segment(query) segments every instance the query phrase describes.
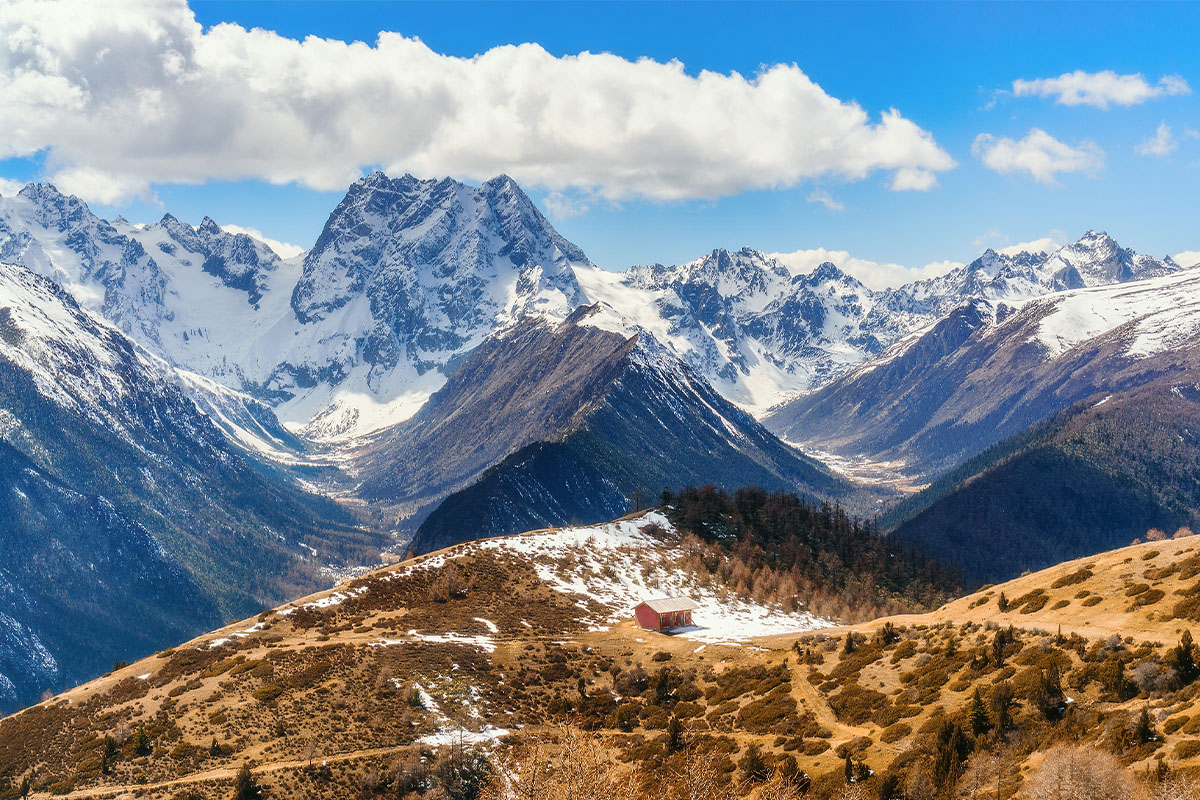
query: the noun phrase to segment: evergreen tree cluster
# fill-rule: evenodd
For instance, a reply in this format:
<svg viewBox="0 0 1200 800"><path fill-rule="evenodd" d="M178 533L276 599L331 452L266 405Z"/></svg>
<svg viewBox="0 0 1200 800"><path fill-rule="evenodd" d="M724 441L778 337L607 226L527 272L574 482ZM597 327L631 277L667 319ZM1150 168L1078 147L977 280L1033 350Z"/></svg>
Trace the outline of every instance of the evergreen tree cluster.
<svg viewBox="0 0 1200 800"><path fill-rule="evenodd" d="M836 503L814 503L788 492L770 492L753 486L729 492L714 486L688 487L678 492L663 490L660 506L677 528L719 545L731 556L743 562L752 570L765 567L786 573L806 591L841 597L849 615L859 616L881 611L897 611L933 607L959 592L962 583L957 570L926 556L914 547L884 538L872 522L853 518Z"/></svg>

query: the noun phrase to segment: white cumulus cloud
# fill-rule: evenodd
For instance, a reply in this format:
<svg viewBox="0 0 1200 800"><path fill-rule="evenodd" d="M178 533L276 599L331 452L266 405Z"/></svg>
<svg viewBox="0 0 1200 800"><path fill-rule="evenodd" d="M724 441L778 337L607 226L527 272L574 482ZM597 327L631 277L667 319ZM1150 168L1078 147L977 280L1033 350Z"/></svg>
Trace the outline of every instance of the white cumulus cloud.
<svg viewBox="0 0 1200 800"><path fill-rule="evenodd" d="M0 177L0 196L14 196L25 186L21 182L2 177Z"/></svg>
<svg viewBox="0 0 1200 800"><path fill-rule="evenodd" d="M1183 251L1172 257L1176 263L1183 267L1200 266L1200 251Z"/></svg>
<svg viewBox="0 0 1200 800"><path fill-rule="evenodd" d="M895 263L877 262L852 256L848 251L822 248L812 248L783 253L768 254L788 267L796 275L810 272L822 263L831 262L869 287L875 289L893 288L912 281L941 275L964 265L960 262L950 261L939 261L916 267L911 267Z"/></svg>
<svg viewBox="0 0 1200 800"><path fill-rule="evenodd" d="M844 204L836 200L828 190L817 188L810 192L807 198L807 202L820 204L832 211L840 211L845 208Z"/></svg>
<svg viewBox="0 0 1200 800"><path fill-rule="evenodd" d="M1055 229L1046 235L1032 240L1020 242L997 249L999 253L1012 256L1023 252L1034 253L1052 253L1065 245L1067 240L1065 232Z"/></svg>
<svg viewBox="0 0 1200 800"><path fill-rule="evenodd" d="M1107 110L1110 105L1133 106L1159 97L1190 94L1191 90L1187 82L1179 75L1162 76L1156 84L1149 83L1140 73L1122 74L1109 70L1091 73L1079 70L1055 77L1030 80L1018 79L1012 83L1012 93L1017 96L1054 97L1057 104L1072 106L1086 105Z"/></svg>
<svg viewBox="0 0 1200 800"><path fill-rule="evenodd" d="M1095 173L1104 166L1104 152L1094 143L1086 139L1077 146L1072 146L1058 140L1040 128L1032 128L1026 136L1019 140L982 133L977 136L972 146L972 153L988 168L1003 174L1026 172L1039 182L1058 186L1056 176L1061 173Z"/></svg>
<svg viewBox="0 0 1200 800"><path fill-rule="evenodd" d="M1173 134L1170 126L1163 121L1156 130L1155 135L1144 140L1136 146L1136 150L1140 155L1163 157L1167 156L1177 148L1178 143Z"/></svg>
<svg viewBox="0 0 1200 800"><path fill-rule="evenodd" d="M788 187L810 179L861 180L874 173L888 174L892 190L927 190L955 163L929 133L891 108L874 117L856 103L832 97L794 64L767 66L754 75L687 72L683 64L587 52L557 58L536 44L500 46L468 59L439 54L417 39L383 31L372 45L309 37L299 41L265 30L220 23L204 31L184 0L121 0L117 2L9 0L0 9L0 158L45 152L50 176L81 196L106 202L148 192L151 184L253 178L330 190L342 188L368 168L479 180L502 172L552 193L581 189L609 202L636 195L661 200L722 196L747 190Z"/></svg>
<svg viewBox="0 0 1200 800"><path fill-rule="evenodd" d="M306 251L303 247L271 238L265 235L259 229L232 224L221 224L220 227L228 233L237 234L245 234L265 244L273 250L276 254L285 259L294 257Z"/></svg>

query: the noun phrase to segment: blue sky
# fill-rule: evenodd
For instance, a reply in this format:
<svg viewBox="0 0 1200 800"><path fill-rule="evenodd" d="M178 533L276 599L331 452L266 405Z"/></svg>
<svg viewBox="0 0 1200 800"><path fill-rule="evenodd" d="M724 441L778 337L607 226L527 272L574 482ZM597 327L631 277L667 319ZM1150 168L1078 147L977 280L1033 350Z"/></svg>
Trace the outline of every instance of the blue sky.
<svg viewBox="0 0 1200 800"><path fill-rule="evenodd" d="M550 213L557 228L602 266L618 269L637 262L679 262L717 247L751 247L780 252L817 248L848 251L859 258L917 267L933 261L968 261L982 249L1053 235L1074 238L1090 227L1106 229L1127 246L1157 255L1200 249L1195 193L1200 171L1200 107L1199 4L774 3L373 3L193 2L189 9L206 32L225 21L299 40L309 36L373 44L381 30L418 38L436 54L467 58L506 44L535 42L555 57L607 52L628 60L681 61L692 78L704 70L753 77L766 67L794 64L833 99L862 106L873 126L889 108L928 134L955 167L939 168L927 153L919 165L936 177L936 185L924 191L892 191L893 170L879 165L860 177L839 173L791 178L779 189L722 178L717 192L690 183L705 161L681 161L682 199L668 199L674 190L663 182L620 196L619 178L601 177L602 191L583 186L552 190L513 171L544 209L574 205L574 214ZM277 239L309 247L339 195L340 175L303 183L207 175L200 166L176 180L155 180L170 170L147 166L136 178L147 183L124 197L92 197L97 213L153 220L166 210L195 223L204 215L260 230ZM1141 76L1152 91L1163 76L1178 76L1188 86L1125 105L1064 105L1049 88L1043 96L1013 96L1013 81L1049 79L1076 71ZM1078 155L1075 167L1047 174L981 160L989 146L1008 139L1019 145L1036 128ZM0 176L17 181L45 177L90 158L87 146L49 143L34 153L12 154L40 143L34 136L0 151ZM718 112L688 120L688 126L736 132L740 120ZM1136 152L1165 122L1171 132L1153 156ZM129 155L105 154L104 169L132 169ZM440 177L437 166L477 162L427 158L429 177ZM738 171L737 154L722 153L722 170ZM551 182L569 179L570 164L556 167ZM122 124L136 130L140 121L134 114ZM215 151L213 158L228 162L227 151ZM486 166L504 165L493 153Z"/></svg>

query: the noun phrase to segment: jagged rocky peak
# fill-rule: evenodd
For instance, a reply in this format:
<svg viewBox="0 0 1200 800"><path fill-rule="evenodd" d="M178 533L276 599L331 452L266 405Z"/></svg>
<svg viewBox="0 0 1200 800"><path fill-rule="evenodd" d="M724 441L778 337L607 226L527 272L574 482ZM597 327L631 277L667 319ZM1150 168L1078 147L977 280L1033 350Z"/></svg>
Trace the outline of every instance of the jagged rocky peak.
<svg viewBox="0 0 1200 800"><path fill-rule="evenodd" d="M702 288L723 297L730 298L780 289L791 277L786 267L760 251L747 247L734 252L720 247L695 260L672 266L658 264L631 267L626 276L626 284L645 289L685 289L693 292Z"/></svg>
<svg viewBox="0 0 1200 800"><path fill-rule="evenodd" d="M785 267L763 253L748 247L744 247L734 253L724 249L715 249L709 254L697 260L684 265L681 269L683 276L693 281L706 279L715 284L724 279L741 288L765 288L771 277L786 279L791 277Z"/></svg>
<svg viewBox="0 0 1200 800"><path fill-rule="evenodd" d="M24 201L23 205L32 222L58 232L63 232L81 225L102 225L106 228L111 227L92 214L86 203L74 195L65 195L52 184L30 182L16 196L17 201Z"/></svg>
<svg viewBox="0 0 1200 800"><path fill-rule="evenodd" d="M512 179L502 175L474 188L451 179L423 180L407 175L393 179L378 171L354 183L328 220L319 239L304 261L304 272L293 293L293 308L302 323L320 319L361 295L368 297L376 315L397 301L408 312L444 328L455 329L474 326L499 309L485 308L505 303L504 292L514 288L518 299L502 312L518 317L531 306L561 305L564 316L582 297L572 268L590 265L582 251L559 235Z"/></svg>
<svg viewBox="0 0 1200 800"><path fill-rule="evenodd" d="M801 282L810 287L815 287L827 284L837 284L856 289L865 289L862 283L855 277L847 273L832 262L826 261L818 265L812 272L805 275L797 275L792 282Z"/></svg>
<svg viewBox="0 0 1200 800"><path fill-rule="evenodd" d="M1046 261L1046 270L1051 273L1051 284L1054 289L1072 289L1108 285L1164 275L1178 270L1179 266L1169 259L1161 260L1124 248L1106 232L1090 230L1077 241L1067 245L1050 255Z"/></svg>
<svg viewBox="0 0 1200 800"><path fill-rule="evenodd" d="M989 247L985 252L967 266L968 272L981 272L993 277L1003 268L1012 262L1012 258L1000 253Z"/></svg>

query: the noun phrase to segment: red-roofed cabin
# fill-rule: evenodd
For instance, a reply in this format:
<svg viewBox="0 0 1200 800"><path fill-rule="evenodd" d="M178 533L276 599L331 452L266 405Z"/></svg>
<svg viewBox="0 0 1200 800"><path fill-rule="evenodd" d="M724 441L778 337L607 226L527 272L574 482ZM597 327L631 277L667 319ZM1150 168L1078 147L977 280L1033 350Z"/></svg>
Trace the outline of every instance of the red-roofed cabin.
<svg viewBox="0 0 1200 800"><path fill-rule="evenodd" d="M634 610L638 625L644 629L667 632L674 628L693 625L692 612L697 606L695 602L685 597L650 599L637 605Z"/></svg>

